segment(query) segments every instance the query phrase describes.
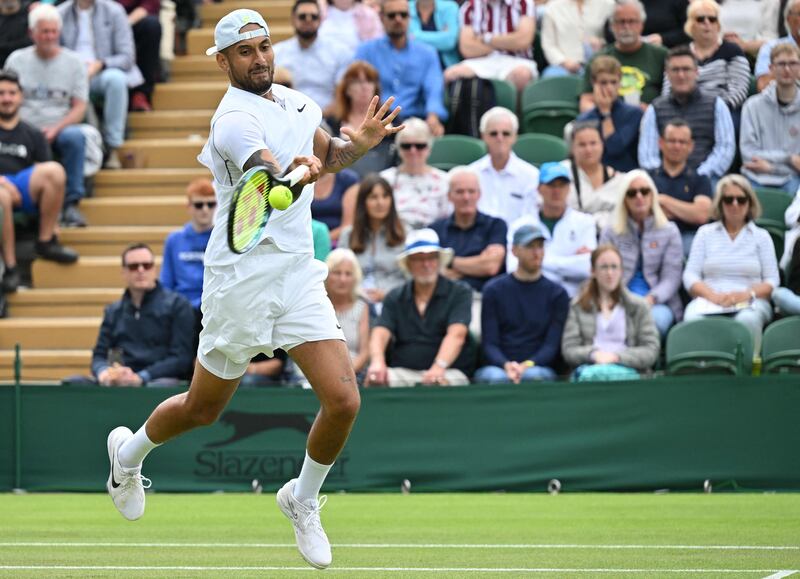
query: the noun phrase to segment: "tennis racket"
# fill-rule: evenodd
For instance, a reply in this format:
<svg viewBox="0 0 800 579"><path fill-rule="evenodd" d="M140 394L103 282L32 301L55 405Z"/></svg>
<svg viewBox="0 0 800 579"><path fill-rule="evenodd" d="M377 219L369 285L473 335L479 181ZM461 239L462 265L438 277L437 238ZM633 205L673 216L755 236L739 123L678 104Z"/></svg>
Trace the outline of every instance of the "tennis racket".
<svg viewBox="0 0 800 579"><path fill-rule="evenodd" d="M270 173L266 167L258 166L250 169L242 175L233 192L228 222L228 244L233 253L244 254L257 244L273 210L269 202L269 193L277 186L284 186L291 189L301 180L307 176L309 169L305 166L299 166L283 177L278 177ZM292 190L293 201L297 199L301 191Z"/></svg>

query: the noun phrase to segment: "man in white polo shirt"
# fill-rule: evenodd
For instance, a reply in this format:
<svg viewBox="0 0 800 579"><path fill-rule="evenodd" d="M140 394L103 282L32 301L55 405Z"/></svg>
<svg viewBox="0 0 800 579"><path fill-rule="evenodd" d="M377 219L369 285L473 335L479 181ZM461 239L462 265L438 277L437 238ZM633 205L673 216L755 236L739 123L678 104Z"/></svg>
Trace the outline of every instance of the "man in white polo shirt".
<svg viewBox="0 0 800 579"><path fill-rule="evenodd" d="M482 115L479 126L482 138L487 146L488 154L469 165L479 174L481 195L478 206L479 211L493 217L501 218L509 225L520 216L538 212L539 202L537 191L540 171L534 166L519 158L512 149L518 135L518 119L514 113L502 107L493 107Z"/></svg>
<svg viewBox="0 0 800 579"><path fill-rule="evenodd" d="M308 96L273 83L274 57L267 24L258 12L240 8L223 17L215 28L215 45L207 51L228 76L231 84L212 118L209 138L198 159L212 171L219 204L216 222L206 250L202 306L204 321L193 379L188 392L164 400L135 434L123 426L111 431L107 443L111 467L107 488L119 512L132 521L144 513L144 485L150 482L141 475L142 460L155 447L193 428L213 423L231 399L252 357L262 352L270 356L278 348L289 353L311 384L322 405L309 434L305 459L299 477L288 482L277 494L279 508L293 523L299 551L308 564L321 569L331 564L330 544L318 518L325 499L317 499L318 492L349 434L361 402L343 334L323 285L328 269L313 258L310 206L314 196L313 183L323 171L336 172L357 160L386 136L404 128L391 126L400 109L390 112L391 98L379 109L376 95L360 128L344 130L349 142L331 137L318 128L322 111ZM234 254L227 245L226 234L229 207L235 185L246 170L261 165L278 175L302 165L310 169L301 195L287 210L273 213L258 245L244 255Z"/></svg>

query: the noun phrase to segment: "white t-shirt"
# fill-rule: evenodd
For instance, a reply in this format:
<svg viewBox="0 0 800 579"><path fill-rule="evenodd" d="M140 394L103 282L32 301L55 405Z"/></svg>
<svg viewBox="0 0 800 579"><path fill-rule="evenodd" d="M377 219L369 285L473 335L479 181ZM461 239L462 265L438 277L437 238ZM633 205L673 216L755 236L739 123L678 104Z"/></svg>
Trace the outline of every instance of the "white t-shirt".
<svg viewBox="0 0 800 579"><path fill-rule="evenodd" d="M94 44L93 24L91 19L92 15L92 9L84 9L78 8L78 33L75 50L81 57L84 62L90 63L97 60Z"/></svg>
<svg viewBox="0 0 800 579"><path fill-rule="evenodd" d="M503 219L509 227L520 216L538 213L539 205L538 183L539 177L539 172L537 168L518 157L515 153L511 152L510 157L505 167L499 171L495 170L488 154L468 166L478 172L481 191L481 195L478 204L478 211L491 216Z"/></svg>
<svg viewBox="0 0 800 579"><path fill-rule="evenodd" d="M243 173L242 167L249 157L259 150L268 149L284 170L289 167L295 156L312 156L314 135L322 116L320 107L305 95L280 85L272 84L274 102L230 85L212 118L209 137L197 160L210 169L213 175L218 202L215 224L205 254L205 265L217 266L235 263L242 256L232 252L227 245L227 229L228 215L233 189ZM310 206L314 196L313 185L307 185L297 200L287 210L273 212L259 242L269 240L281 250L290 253L313 253Z"/></svg>

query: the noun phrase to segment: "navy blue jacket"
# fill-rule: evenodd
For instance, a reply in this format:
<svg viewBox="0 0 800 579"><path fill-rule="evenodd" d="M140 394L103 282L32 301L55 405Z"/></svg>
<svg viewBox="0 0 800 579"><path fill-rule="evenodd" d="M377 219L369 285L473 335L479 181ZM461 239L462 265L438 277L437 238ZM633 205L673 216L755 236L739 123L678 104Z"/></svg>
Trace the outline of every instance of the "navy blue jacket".
<svg viewBox="0 0 800 579"><path fill-rule="evenodd" d="M160 378L186 379L190 372L194 354L192 346L195 318L191 305L183 296L164 288L158 282L154 289L146 293L140 308L135 307L127 289L121 300L107 305L92 359L92 372L96 377L109 366L108 353L112 348L120 348L122 355L121 364L129 367L146 382Z"/></svg>

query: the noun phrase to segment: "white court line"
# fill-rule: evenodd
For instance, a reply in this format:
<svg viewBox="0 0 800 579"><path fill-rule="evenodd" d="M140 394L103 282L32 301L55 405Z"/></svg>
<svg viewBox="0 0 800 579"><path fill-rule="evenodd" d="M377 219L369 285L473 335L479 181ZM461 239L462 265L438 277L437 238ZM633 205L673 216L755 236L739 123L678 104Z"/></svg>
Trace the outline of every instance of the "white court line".
<svg viewBox="0 0 800 579"><path fill-rule="evenodd" d="M566 549L631 550L721 550L744 551L800 551L800 546L794 545L781 546L769 545L604 545L578 544L424 544L402 543L344 543L331 545L335 548L368 549L521 549L525 550ZM295 543L191 543L127 542L0 542L0 547L87 547L166 548L296 548Z"/></svg>
<svg viewBox="0 0 800 579"><path fill-rule="evenodd" d="M773 574L763 578L764 579L782 579L790 576L798 572L797 570L782 570L784 571L779 571Z"/></svg>
<svg viewBox="0 0 800 579"><path fill-rule="evenodd" d="M406 573L410 572L439 573L566 573L576 574L585 573L633 574L652 573L699 574L712 573L716 574L739 573L750 573L755 574L770 573L775 570L741 569L639 569L611 568L463 568L459 567L445 568L417 567L331 567L325 572L393 572ZM69 566L29 565L1 565L0 570L34 570L101 571L105 570L126 571L275 571L295 572L300 571L318 572L318 570L308 567L248 566Z"/></svg>

